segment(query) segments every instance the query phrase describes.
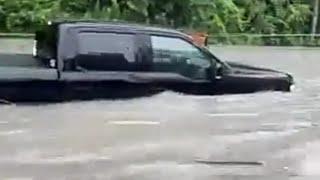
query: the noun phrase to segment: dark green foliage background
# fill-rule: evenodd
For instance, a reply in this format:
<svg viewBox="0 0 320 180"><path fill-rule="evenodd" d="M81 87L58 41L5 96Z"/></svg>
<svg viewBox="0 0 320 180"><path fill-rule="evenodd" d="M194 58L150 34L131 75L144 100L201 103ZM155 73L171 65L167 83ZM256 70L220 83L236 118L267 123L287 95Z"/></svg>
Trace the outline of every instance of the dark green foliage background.
<svg viewBox="0 0 320 180"><path fill-rule="evenodd" d="M90 19L113 20L120 20L140 23L155 24L177 28L204 30L213 35L220 35L212 41L213 43L220 42L233 44L242 43L260 43L265 44L265 38L253 38L249 39L245 36L233 37L227 35L236 33L255 34L307 34L311 32L313 5L312 0L0 0L0 32L33 32L40 25L49 20L60 19ZM291 40L287 38L270 43L280 44L282 43L295 44L295 40Z"/></svg>

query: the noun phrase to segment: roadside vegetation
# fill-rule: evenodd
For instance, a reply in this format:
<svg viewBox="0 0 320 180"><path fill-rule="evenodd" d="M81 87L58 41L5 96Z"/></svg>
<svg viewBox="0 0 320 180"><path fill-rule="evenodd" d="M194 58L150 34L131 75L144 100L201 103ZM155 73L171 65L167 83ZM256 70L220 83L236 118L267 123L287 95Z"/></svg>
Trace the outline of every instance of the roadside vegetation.
<svg viewBox="0 0 320 180"><path fill-rule="evenodd" d="M32 32L38 27L49 20L58 19L87 19L120 20L141 23L154 24L190 30L205 31L211 35L210 42L214 43L233 44L289 45L303 44L308 45L317 45L319 39L314 35L320 31L318 15L319 0L53 0L0 0L0 32ZM265 36L269 34L310 34L311 36Z"/></svg>

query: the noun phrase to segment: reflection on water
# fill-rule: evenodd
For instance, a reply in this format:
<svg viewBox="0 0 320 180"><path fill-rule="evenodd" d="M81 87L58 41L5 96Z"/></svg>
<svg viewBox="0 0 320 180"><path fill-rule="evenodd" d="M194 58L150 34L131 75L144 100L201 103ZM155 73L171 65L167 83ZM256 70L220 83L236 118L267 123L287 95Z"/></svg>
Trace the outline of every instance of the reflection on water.
<svg viewBox="0 0 320 180"><path fill-rule="evenodd" d="M2 177L15 178L19 177L45 179L56 178L81 179L210 179L216 175L225 175L222 179L238 175L303 175L314 174L317 166L312 160L317 159L313 144L319 138L318 131L320 100L320 73L312 77L306 69L312 69L309 64L300 61L315 62L314 58L318 51L263 49L255 49L215 48L221 55L229 59L239 60L246 59L245 62L264 65L291 72L296 76L297 88L293 93L270 92L242 95L214 96L190 96L168 92L151 97L126 100L78 102L43 105L0 106L0 135L0 173ZM265 165L260 167L206 165L195 163L196 159L218 161L263 161ZM303 60L299 54L305 54ZM311 66L319 66L315 63Z"/></svg>

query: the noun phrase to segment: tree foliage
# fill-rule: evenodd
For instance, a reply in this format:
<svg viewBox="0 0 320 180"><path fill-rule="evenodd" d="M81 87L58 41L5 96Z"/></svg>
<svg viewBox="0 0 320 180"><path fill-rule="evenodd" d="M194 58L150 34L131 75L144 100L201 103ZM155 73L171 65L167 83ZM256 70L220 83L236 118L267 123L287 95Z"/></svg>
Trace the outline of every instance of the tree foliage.
<svg viewBox="0 0 320 180"><path fill-rule="evenodd" d="M301 0L0 0L0 31L11 31L15 32L20 31L27 32L31 32L38 26L51 19L76 19L88 19L121 20L142 23L157 24L179 28L181 27L195 29L205 29L212 33L306 33L310 33L311 29L312 13L312 2Z"/></svg>

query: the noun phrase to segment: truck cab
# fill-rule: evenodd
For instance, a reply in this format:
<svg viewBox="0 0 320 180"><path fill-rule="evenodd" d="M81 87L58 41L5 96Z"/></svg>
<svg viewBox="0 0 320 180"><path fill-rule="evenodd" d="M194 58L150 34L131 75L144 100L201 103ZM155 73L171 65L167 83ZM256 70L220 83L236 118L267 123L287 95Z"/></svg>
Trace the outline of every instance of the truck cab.
<svg viewBox="0 0 320 180"><path fill-rule="evenodd" d="M74 21L72 22L51 22L41 30L36 32L33 59L41 64L41 68L28 68L33 77L26 76L21 79L9 78L4 82L0 76L0 99L16 101L59 100L86 99L132 97L150 95L167 90L182 93L198 95L210 95L234 93L249 93L266 90L289 91L294 79L288 74L272 70L227 62L222 61L204 47L196 45L189 36L175 30L137 25L111 22ZM14 92L23 92L23 96L3 90L7 88L16 90Z"/></svg>
<svg viewBox="0 0 320 180"><path fill-rule="evenodd" d="M203 80L208 77L204 74L209 69L214 70L211 63L216 63L208 52L204 52L201 47L195 45L187 35L172 30L134 25L130 25L111 23L100 23L78 22L65 23L50 23L44 30L36 32L34 56L42 61L48 68L56 68L62 73L85 71L113 71L136 72L172 73L196 80ZM195 72L202 70L204 72Z"/></svg>

